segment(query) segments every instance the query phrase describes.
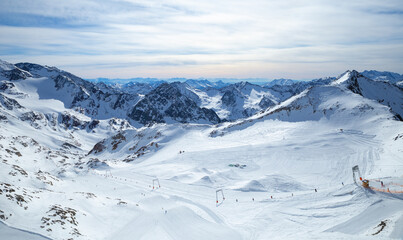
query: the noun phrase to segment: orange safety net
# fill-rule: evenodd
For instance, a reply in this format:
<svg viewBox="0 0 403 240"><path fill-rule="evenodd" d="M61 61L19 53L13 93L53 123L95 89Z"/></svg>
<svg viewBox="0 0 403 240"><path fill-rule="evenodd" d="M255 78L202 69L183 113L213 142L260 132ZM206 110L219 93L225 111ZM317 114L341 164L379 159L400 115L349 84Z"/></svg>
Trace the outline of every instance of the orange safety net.
<svg viewBox="0 0 403 240"><path fill-rule="evenodd" d="M397 194L403 193L403 189L402 191L390 190L389 188L385 189L381 189L373 187L371 187L369 188L375 191L390 193L399 193Z"/></svg>
<svg viewBox="0 0 403 240"><path fill-rule="evenodd" d="M388 183L388 185L393 185L403 187L403 185L401 184L390 182L392 183Z"/></svg>
<svg viewBox="0 0 403 240"><path fill-rule="evenodd" d="M388 182L384 183L385 188L386 187L390 185L398 186L403 188L403 184L401 184L393 182ZM385 192L385 190L384 189L380 189L372 187L370 188L374 188L374 190L378 189L377 191ZM381 180L377 179L370 179L370 181L381 182L382 182ZM402 193L402 191L394 191L397 193ZM388 192L387 189L386 192ZM393 191L388 191L391 192Z"/></svg>

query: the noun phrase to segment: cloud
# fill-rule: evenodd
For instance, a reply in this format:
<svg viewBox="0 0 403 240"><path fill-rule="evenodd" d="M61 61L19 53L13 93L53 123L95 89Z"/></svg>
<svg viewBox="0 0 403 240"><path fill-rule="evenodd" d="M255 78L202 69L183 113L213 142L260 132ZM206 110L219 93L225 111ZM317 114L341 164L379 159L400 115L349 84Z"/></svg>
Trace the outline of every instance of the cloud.
<svg viewBox="0 0 403 240"><path fill-rule="evenodd" d="M295 0L280 1L254 0L247 1L223 0L189 1L185 0L137 1L107 0L103 1L87 0L55 1L51 0L21 1L2 0L0 4L0 58L11 61L21 61L34 60L38 62L70 69L84 77L97 77L114 73L116 77L152 76L161 77L185 76L192 77L208 76L215 77L249 77L244 74L250 74L254 77L270 77L292 68L293 75L305 76L318 74L318 67L325 74L352 68L370 68L403 72L402 44L403 40L403 7L398 0L381 1L376 0L338 1L315 1L303 2Z"/></svg>

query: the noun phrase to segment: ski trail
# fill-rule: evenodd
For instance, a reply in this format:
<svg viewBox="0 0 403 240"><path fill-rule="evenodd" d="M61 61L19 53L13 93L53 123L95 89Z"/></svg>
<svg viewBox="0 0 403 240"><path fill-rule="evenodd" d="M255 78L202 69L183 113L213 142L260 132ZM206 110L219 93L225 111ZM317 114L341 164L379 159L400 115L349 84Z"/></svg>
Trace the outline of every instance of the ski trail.
<svg viewBox="0 0 403 240"><path fill-rule="evenodd" d="M208 208L203 205L190 200L181 196L185 195L189 195L189 191L189 187L183 191L178 190L177 188L169 187L165 184L160 188L153 190L146 186L147 183L143 180L136 179L138 180L123 178L130 181L123 181L118 177L115 178L107 178L113 181L132 187L137 188L148 191L156 195L163 195L168 196L173 199L180 201L196 206L201 209L205 212L217 223L223 224L223 220L219 217L212 211ZM206 195L196 194L190 194L193 197L204 197L204 199L209 199L204 196ZM163 180L162 183L170 180ZM140 181L144 184L139 184ZM182 195L180 196L174 194L176 194ZM136 184L136 186L132 185Z"/></svg>
<svg viewBox="0 0 403 240"><path fill-rule="evenodd" d="M216 223L220 224L224 224L224 221L219 217L211 210L203 205L182 197L176 196L171 196L171 198L177 200L177 201L181 201L196 206L206 212Z"/></svg>
<svg viewBox="0 0 403 240"><path fill-rule="evenodd" d="M7 240L19 240L23 239L36 240L51 240L51 238L46 237L42 235L41 234L26 230L20 229L21 228L12 227L8 225L2 221L0 221L0 231L2 234L2 236L7 236Z"/></svg>

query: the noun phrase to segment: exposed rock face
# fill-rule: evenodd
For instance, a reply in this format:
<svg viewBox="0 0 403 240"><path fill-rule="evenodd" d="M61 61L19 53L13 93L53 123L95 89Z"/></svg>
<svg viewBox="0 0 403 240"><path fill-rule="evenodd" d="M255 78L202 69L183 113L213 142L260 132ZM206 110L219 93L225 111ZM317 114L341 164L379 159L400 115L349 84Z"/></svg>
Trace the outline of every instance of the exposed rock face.
<svg viewBox="0 0 403 240"><path fill-rule="evenodd" d="M274 96L271 89L265 88L264 87L246 82L242 82L229 85L220 89L222 95L221 99L222 107L229 114L226 116L226 120L233 121L241 118L245 118L253 115L262 110L265 110L270 104L268 103L272 102L275 104L281 99L280 94L276 94L279 96Z"/></svg>
<svg viewBox="0 0 403 240"><path fill-rule="evenodd" d="M226 92L225 90L223 97L221 99L222 103L227 106L234 106L236 103L236 97L234 92L229 90L227 90Z"/></svg>
<svg viewBox="0 0 403 240"><path fill-rule="evenodd" d="M402 121L403 111L403 90L394 84L387 81L377 81L370 79L366 77L362 74L354 70L348 71L343 75L345 80L343 81L337 80L332 84L337 84L346 88L354 93L358 94L364 97L369 99L374 100L390 108L390 111L394 114L396 119Z"/></svg>
<svg viewBox="0 0 403 240"><path fill-rule="evenodd" d="M93 129L97 127L99 125L100 121L95 119L96 120L92 120L89 124L88 127L90 128L88 129Z"/></svg>
<svg viewBox="0 0 403 240"><path fill-rule="evenodd" d="M29 63L10 64L0 60L0 91L3 95L0 99L1 106L8 110L22 107L18 102L10 97L17 96L21 99L26 98L26 94L19 89L17 82L31 77L46 79L50 94L52 99L57 99L63 102L65 107L79 112L93 119L101 120L115 118L126 119L136 126L153 123L199 123L214 124L227 120L232 121L251 116L261 111L278 104L292 97L313 86L322 86L330 84L334 79L330 78L319 79L307 82L301 81L279 81L266 86L261 86L245 82L216 85L206 81L188 81L188 83L159 83L155 85L143 83L128 83L125 88L104 84L94 84L62 70L52 67ZM400 75L391 73L370 71L365 73L378 77L378 81L374 81L353 70L348 72L349 78L341 84L347 89L366 98L372 99L391 108L398 120L402 118L403 110L401 94L402 90L397 83L401 80ZM74 127L94 129L97 125L96 121L83 126L76 121L72 121L68 128ZM216 93L212 94L205 89L216 87ZM383 93L377 93L372 90L377 89ZM3 114L2 119L8 118ZM392 90L393 94L386 93ZM222 119L215 113L218 112ZM189 85L194 85L197 89ZM67 120L62 118L62 122Z"/></svg>
<svg viewBox="0 0 403 240"><path fill-rule="evenodd" d="M347 88L353 92L362 96L362 92L360 88L359 84L357 80L359 78L363 78L364 76L356 71L354 70L350 72L350 80L349 78Z"/></svg>
<svg viewBox="0 0 403 240"><path fill-rule="evenodd" d="M105 148L106 150L106 146L104 145L104 141L102 142L100 142L96 144L93 148L88 154L88 155L90 154L94 154L102 152Z"/></svg>
<svg viewBox="0 0 403 240"><path fill-rule="evenodd" d="M54 67L43 66L38 64L30 63L16 63L15 66L25 71L30 72L30 74L34 77L40 77L46 72L57 71L58 69ZM39 74L40 73L42 74Z"/></svg>
<svg viewBox="0 0 403 240"><path fill-rule="evenodd" d="M378 81L383 81L388 82L393 84L397 84L399 82L403 81L403 75L397 73L391 72L382 71L370 70L366 70L361 73L361 74L368 78Z"/></svg>
<svg viewBox="0 0 403 240"><path fill-rule="evenodd" d="M195 122L219 124L220 120L216 113L212 110L198 107L194 101L180 92L180 90L171 84L165 83L159 86L148 94L139 102L135 105L129 116L130 118L143 124L154 123L164 123L168 121L175 121L183 123Z"/></svg>
<svg viewBox="0 0 403 240"><path fill-rule="evenodd" d="M263 109L267 109L269 107L276 105L276 103L270 98L265 96L265 98L264 96L260 102L259 101L259 106Z"/></svg>
<svg viewBox="0 0 403 240"><path fill-rule="evenodd" d="M35 122L33 121L41 120L45 118L43 113L31 111L29 112L27 112L23 114L22 115L20 118L22 121L30 121Z"/></svg>
<svg viewBox="0 0 403 240"><path fill-rule="evenodd" d="M0 93L0 108L2 104L6 109L11 110L15 109L15 108L19 109L23 108L16 100L9 98L4 95Z"/></svg>
<svg viewBox="0 0 403 240"><path fill-rule="evenodd" d="M15 84L14 84L10 82L1 82L0 85L0 91L4 91L15 88Z"/></svg>
<svg viewBox="0 0 403 240"><path fill-rule="evenodd" d="M61 125L65 127L66 128L71 128L76 127L82 129L86 128L90 123L89 121L86 121L78 119L77 117L71 114L67 113L63 113L62 115L61 113Z"/></svg>
<svg viewBox="0 0 403 240"><path fill-rule="evenodd" d="M19 80L21 79L25 79L33 76L28 72L24 71L18 68L16 68L8 71L4 71L3 74L11 81Z"/></svg>
<svg viewBox="0 0 403 240"><path fill-rule="evenodd" d="M49 79L54 81L54 87L60 97L60 99L68 108L79 109L83 113L89 116L102 119L115 117L126 118L130 110L140 99L139 94L133 93L126 93L118 89L102 85L98 86L90 82L84 80L70 73L58 69L54 67L42 66L37 64L25 63L19 63L15 66L30 72L35 77L48 77Z"/></svg>

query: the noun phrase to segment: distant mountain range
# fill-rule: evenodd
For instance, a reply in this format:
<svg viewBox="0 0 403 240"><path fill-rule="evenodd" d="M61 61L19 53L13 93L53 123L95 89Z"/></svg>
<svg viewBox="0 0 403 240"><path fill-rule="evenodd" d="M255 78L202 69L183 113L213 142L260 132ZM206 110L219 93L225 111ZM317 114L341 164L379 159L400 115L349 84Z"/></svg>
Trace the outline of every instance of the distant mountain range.
<svg viewBox="0 0 403 240"><path fill-rule="evenodd" d="M259 85L244 81L233 83L218 81L178 79L172 82L151 79L131 82L89 81L57 68L30 63L11 64L0 60L0 220L8 225L56 239L123 239L120 234L122 228L129 239L137 239L130 234L143 228L150 232L137 238L148 238L161 229L175 234L161 236L189 238L191 232L208 232L213 229L213 235L202 235L201 239L218 238L228 218L220 219L226 214L235 220L224 239L238 239L232 235L235 228L245 225L248 237L260 234L246 217L247 224L240 224L238 216L250 216L265 230L267 222L284 215L285 222L294 222L298 232L301 228L301 221L308 221L314 225L325 219L328 225L321 225L320 231L340 226L341 215L349 215L343 224L360 223L362 216L378 216L377 220L359 229L360 235L335 235L348 239L357 236L366 238L380 221L388 222L387 234L398 229L401 217L395 214L400 202L390 193L374 194L359 187L351 178L351 166L360 165L361 173L371 179L400 177L401 173L395 169L403 162L401 158L403 135L403 94L401 75L393 73L372 71L346 71L338 77L301 81L282 79ZM214 194L219 189L224 189L227 198L218 215L214 213L218 208ZM192 228L190 232L180 229L187 221ZM387 215L379 215L386 205L390 206ZM8 239L4 234L0 229L0 238ZM261 235L263 240L272 235ZM163 229L156 222L168 227ZM257 210L251 216L251 208Z"/></svg>
<svg viewBox="0 0 403 240"><path fill-rule="evenodd" d="M95 79L85 79L94 83L100 83L102 82L109 85L117 85L123 88L127 87L131 83L146 83L151 85L156 86L164 82L170 83L171 82L185 82L192 87L198 89L205 89L209 87L217 88L221 88L229 85L235 83L245 81L257 85L261 85L265 87L271 87L275 85L292 85L298 82L300 82L303 80L287 79L283 78L270 80L266 79L256 79L252 78L246 79L222 78L216 79L203 79L171 78L167 79L151 78L130 78L126 79L112 78L99 78ZM398 73L383 71L370 70L366 70L361 73L362 75L374 80L379 81L387 81L396 84L401 85L403 80L403 75Z"/></svg>
<svg viewBox="0 0 403 240"><path fill-rule="evenodd" d="M64 107L81 113L91 118L101 120L113 118L124 119L134 126L138 127L144 125L156 123L192 123L215 124L227 121L234 121L252 116L260 112L274 108L288 99L316 86L327 86L339 81L345 74L338 78L326 78L307 81L299 81L288 79L277 79L261 85L253 84L248 82L228 83L221 81L213 82L203 79L199 80L189 79L174 79L182 81L169 82L153 78L136 78L125 80L114 80L102 78L95 81L87 81L72 74L56 68L29 63L19 63L15 65L2 61L0 75L3 79L0 86L1 91L5 94L3 99L15 96L24 96L28 94L18 85L31 88L36 88L40 99L54 99L63 103ZM375 100L389 107L398 116L402 116L401 105L398 101L393 102L401 91L402 75L395 73L370 70L360 73L353 71L349 71L350 78L360 80L351 80L350 90L367 98ZM392 92L397 94L390 97Z"/></svg>

